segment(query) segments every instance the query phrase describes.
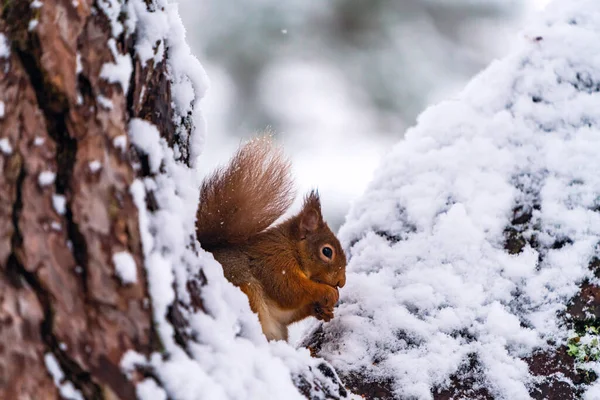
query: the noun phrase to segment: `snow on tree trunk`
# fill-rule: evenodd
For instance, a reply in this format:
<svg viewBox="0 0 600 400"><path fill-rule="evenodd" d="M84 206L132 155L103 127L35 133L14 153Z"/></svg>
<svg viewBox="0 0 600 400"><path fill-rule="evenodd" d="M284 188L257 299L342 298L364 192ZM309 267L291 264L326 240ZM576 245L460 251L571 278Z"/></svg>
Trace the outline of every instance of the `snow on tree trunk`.
<svg viewBox="0 0 600 400"><path fill-rule="evenodd" d="M551 5L538 23L526 28L520 49L512 56L495 63L473 80L457 98L429 108L384 160L367 192L353 207L340 233L349 255L347 286L343 288L335 319L319 326L305 342L335 367L348 388L369 398L468 399L548 399L600 399L600 383L592 383L600 370L597 328L600 324L599 248L600 236L600 60L600 5L596 0L563 0Z"/></svg>
<svg viewBox="0 0 600 400"><path fill-rule="evenodd" d="M195 242L194 225L199 183L194 164L203 142L203 122L198 105L206 87L203 70L184 41L184 30L174 5L164 0L36 0L4 1L0 21L0 263L0 398L149 399L345 398L347 394L333 370L322 360L311 358L307 350L298 351L283 343L267 343L244 295L225 280L220 266Z"/></svg>

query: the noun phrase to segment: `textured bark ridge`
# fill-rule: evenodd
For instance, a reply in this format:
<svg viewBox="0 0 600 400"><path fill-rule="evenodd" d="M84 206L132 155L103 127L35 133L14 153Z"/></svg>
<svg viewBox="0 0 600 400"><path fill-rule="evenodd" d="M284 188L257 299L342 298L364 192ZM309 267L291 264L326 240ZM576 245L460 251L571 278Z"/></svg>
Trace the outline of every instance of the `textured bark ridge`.
<svg viewBox="0 0 600 400"><path fill-rule="evenodd" d="M116 145L115 138L127 136L127 120L134 116L146 117L151 109L165 110L156 120L166 129L171 122L169 88L165 75L151 64L144 70L137 64L130 83L132 96L127 97L120 86L103 80L100 75L103 64L113 61L115 56L106 45L110 35L110 24L103 13L93 11L93 2L48 0L40 7L31 6L29 1L10 1L3 4L0 31L10 48L8 57L0 57L0 101L5 106L0 121L0 134L4 144L0 160L0 367L0 398L56 398L58 394L50 372L56 375L56 368L46 367L54 358L65 377L57 386L73 385L87 399L136 398L134 385L121 371L119 364L124 353L131 349L146 355L158 347L154 334L143 266L137 211L129 192L129 184L143 171L134 171L132 161L136 156L133 151ZM119 252L129 252L135 261L138 280L125 286L117 277L112 255ZM118 53L133 52L131 40L116 42ZM139 97L143 86L153 99Z"/></svg>

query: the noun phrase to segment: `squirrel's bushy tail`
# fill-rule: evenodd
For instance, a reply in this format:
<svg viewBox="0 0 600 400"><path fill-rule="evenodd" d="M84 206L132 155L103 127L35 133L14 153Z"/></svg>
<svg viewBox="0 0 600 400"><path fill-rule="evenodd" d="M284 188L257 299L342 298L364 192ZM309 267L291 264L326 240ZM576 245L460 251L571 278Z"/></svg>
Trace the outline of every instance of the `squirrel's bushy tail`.
<svg viewBox="0 0 600 400"><path fill-rule="evenodd" d="M196 223L197 237L203 248L208 250L230 244L240 244L267 228L289 208L293 201L293 186L290 170L290 163L268 137L255 138L240 148L227 166L218 169L203 181Z"/></svg>

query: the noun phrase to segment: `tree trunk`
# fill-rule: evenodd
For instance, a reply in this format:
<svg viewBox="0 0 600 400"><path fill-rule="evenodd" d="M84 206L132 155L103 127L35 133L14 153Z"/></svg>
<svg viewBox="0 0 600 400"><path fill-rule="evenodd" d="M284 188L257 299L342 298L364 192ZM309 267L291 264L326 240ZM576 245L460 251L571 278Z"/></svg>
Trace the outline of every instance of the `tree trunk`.
<svg viewBox="0 0 600 400"><path fill-rule="evenodd" d="M134 171L131 163L138 158L134 150L119 146L117 137L127 137L127 120L135 116L151 118L150 109L166 110L157 120L168 126L170 102L168 83L160 65L143 69L137 64L131 78L131 95L127 97L120 86L100 78L101 67L117 58L106 45L110 37L109 21L103 13L92 12L92 3L47 0L38 8L26 1L5 2L0 23L0 32L9 48L8 55L0 55L0 130L2 137L0 192L1 203L0 274L0 398L38 399L56 397L55 379L66 397L71 383L86 398L135 398L134 386L121 371L119 364L124 353L131 349L145 355L157 348L143 267L137 211L128 187L144 170ZM113 255L123 252L132 256L137 272L138 281L124 284L116 274ZM132 40L116 42L118 55L132 52ZM154 96L142 98L139 90L143 87Z"/></svg>

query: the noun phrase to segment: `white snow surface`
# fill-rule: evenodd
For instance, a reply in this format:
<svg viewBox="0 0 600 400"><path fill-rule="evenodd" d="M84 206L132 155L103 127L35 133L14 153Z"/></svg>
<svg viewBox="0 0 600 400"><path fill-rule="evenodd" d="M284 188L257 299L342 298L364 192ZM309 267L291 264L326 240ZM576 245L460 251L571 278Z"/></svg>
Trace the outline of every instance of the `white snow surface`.
<svg viewBox="0 0 600 400"><path fill-rule="evenodd" d="M160 138L160 134L157 128L152 124L142 119L134 118L129 122L129 137L132 143L147 155L151 173L157 173L163 160L164 153L163 151L166 140Z"/></svg>
<svg viewBox="0 0 600 400"><path fill-rule="evenodd" d="M13 151L13 149L8 138L2 138L4 139L0 139L0 151L6 155L11 155Z"/></svg>
<svg viewBox="0 0 600 400"><path fill-rule="evenodd" d="M8 40L4 34L0 33L0 58L8 58L10 55L10 44Z"/></svg>
<svg viewBox="0 0 600 400"><path fill-rule="evenodd" d="M47 369L53 379L56 386L59 390L60 395L67 400L82 400L84 399L80 391L77 390L71 382L65 380L63 371L62 371L58 362L55 357L52 353L46 353L44 357L44 361Z"/></svg>
<svg viewBox="0 0 600 400"><path fill-rule="evenodd" d="M47 186L54 183L56 176L55 172L49 171L42 171L38 176L38 184L42 187Z"/></svg>
<svg viewBox="0 0 600 400"><path fill-rule="evenodd" d="M53 194L52 196L52 200L53 206L58 215L64 215L66 211L66 197L63 195L57 194Z"/></svg>
<svg viewBox="0 0 600 400"><path fill-rule="evenodd" d="M119 277L122 283L129 284L137 282L137 267L135 261L133 257L130 253L126 251L122 251L114 254L112 258L115 268L116 273Z"/></svg>
<svg viewBox="0 0 600 400"><path fill-rule="evenodd" d="M432 391L448 386L450 377L474 355L481 366L478 379L497 399L527 399L533 378L522 358L548 345L549 339L564 345L569 333L557 316L576 293L582 280L594 277L587 264L597 254L600 235L600 214L594 210L600 205L600 56L600 3L596 0L564 0L550 5L545 13L523 33L521 46L508 58L496 62L474 79L458 97L432 107L421 115L416 126L387 154L365 194L354 204L339 234L349 257L346 287L340 290L341 300L334 319L324 325L326 339L320 354L342 375L359 372L375 379L390 380L398 398L433 399ZM525 239L536 233L543 254L528 244L520 254L511 255L504 249L506 228L511 225L514 209L519 205L533 213L530 221L523 225ZM599 398L598 384L590 388L585 398Z"/></svg>
<svg viewBox="0 0 600 400"><path fill-rule="evenodd" d="M146 380L137 385L137 393L140 398L189 400L204 399L303 399L292 380L302 376L309 382L319 382L325 387L335 384L318 369L323 360L312 358L307 349L297 350L286 343L268 343L263 335L256 315L251 312L246 296L224 278L222 268L209 253L202 250L195 238L195 215L198 200L201 173L179 161L181 149L170 148L156 127L145 120L132 119L127 127L130 142L148 156L152 176L136 180L129 189L139 212L139 222L149 294L152 300L154 322L164 350L149 357L130 351L122 358L121 366L127 374L140 365L151 367L160 386ZM175 5L165 0L155 0L148 12L144 0L128 1L127 18L122 27L117 17L120 6L116 0L101 0L99 4L111 20L113 34L136 32L136 55L144 65L151 59L149 44L161 43L168 52L167 63L172 92L176 121L184 120L193 128L179 127L178 135L184 135L190 149L189 159L193 165L204 140L204 123L200 110L199 103L207 88L206 74L185 41L185 32ZM181 303L188 306L191 301L186 288L187 282L202 273L207 279L200 292L205 311L182 308L183 316L189 323L188 333L191 338L187 349L183 349L175 340L173 327L167 319L167 311L179 293ZM153 212L147 210L146 197L151 191L159 209ZM113 144L120 149L125 149L127 141L116 137Z"/></svg>
<svg viewBox="0 0 600 400"><path fill-rule="evenodd" d="M111 83L119 83L125 95L128 93L130 78L133 71L133 66L130 54L121 54L117 48L115 38L110 38L108 41L108 45L114 57L114 63L105 63L102 67L100 75L101 77ZM106 106L105 102L100 101L102 105Z"/></svg>
<svg viewBox="0 0 600 400"><path fill-rule="evenodd" d="M0 119L4 117L5 113L5 105L3 101L0 101Z"/></svg>
<svg viewBox="0 0 600 400"><path fill-rule="evenodd" d="M90 162L89 162L88 166L91 172L94 173L98 172L102 167L102 163L98 160L94 160Z"/></svg>

